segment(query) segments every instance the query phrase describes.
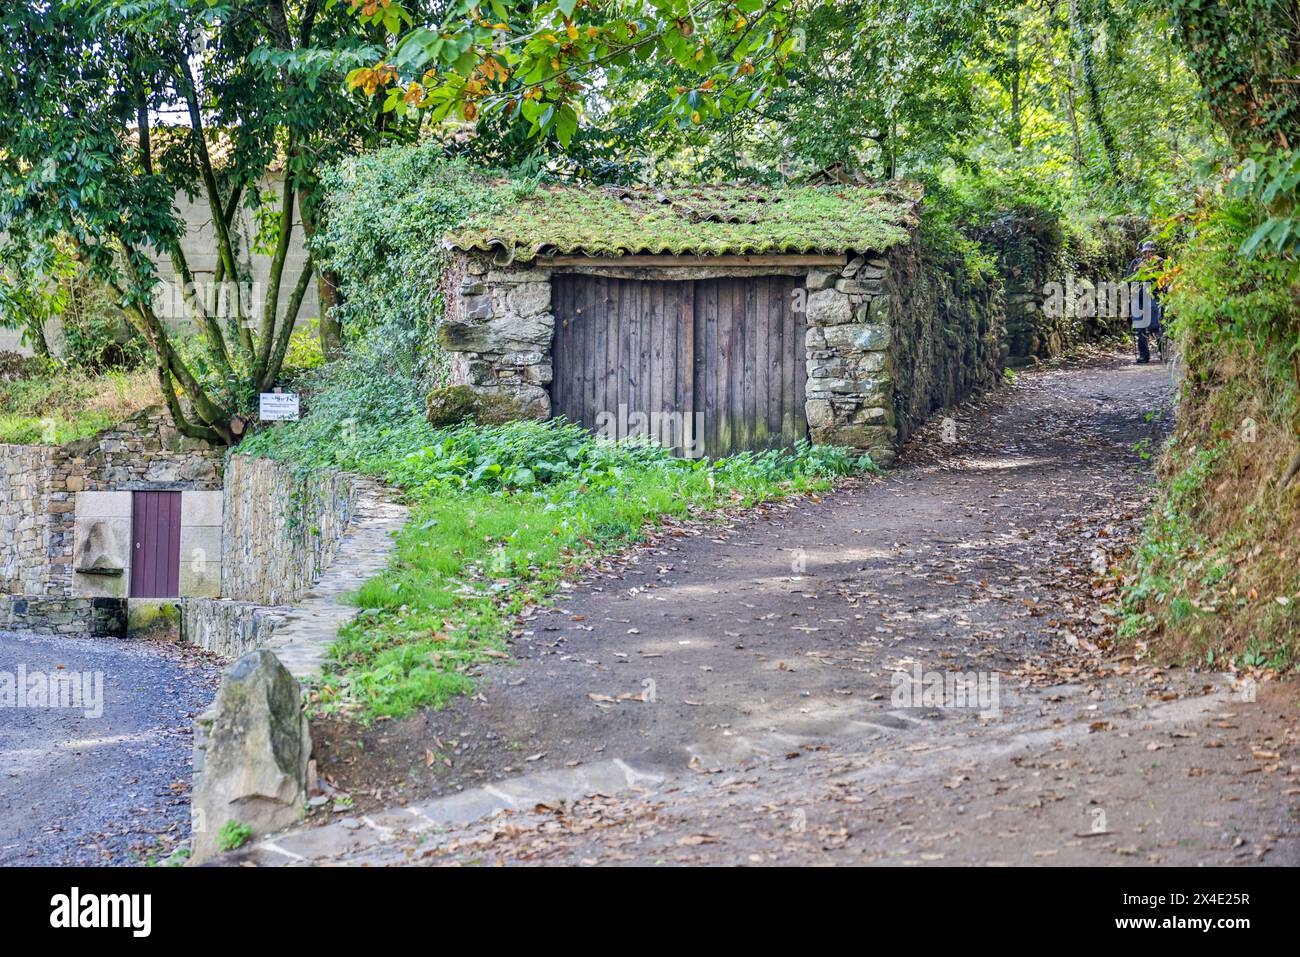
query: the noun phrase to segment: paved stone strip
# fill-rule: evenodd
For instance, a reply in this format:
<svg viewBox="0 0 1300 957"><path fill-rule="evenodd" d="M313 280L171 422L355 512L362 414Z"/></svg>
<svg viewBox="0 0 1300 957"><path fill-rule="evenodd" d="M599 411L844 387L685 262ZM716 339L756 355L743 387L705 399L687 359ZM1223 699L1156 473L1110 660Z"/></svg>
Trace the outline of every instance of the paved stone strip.
<svg viewBox="0 0 1300 957"><path fill-rule="evenodd" d="M298 681L317 674L340 628L355 616L356 608L338 601L343 595L384 570L394 545L394 536L406 522L410 509L390 500L382 486L368 481L362 483L354 513L355 518L327 571L304 597L285 614L266 647L275 654Z"/></svg>
<svg viewBox="0 0 1300 957"><path fill-rule="evenodd" d="M387 845L438 833L491 817L502 811L531 811L539 805L558 805L597 795L611 796L633 792L650 795L669 778L663 770L649 765L634 765L618 758L582 767L528 774L401 808L392 808L377 814L341 818L325 825L282 832L222 858L216 863L279 866L320 863L347 855L350 863L359 863L353 856L368 851L383 853Z"/></svg>

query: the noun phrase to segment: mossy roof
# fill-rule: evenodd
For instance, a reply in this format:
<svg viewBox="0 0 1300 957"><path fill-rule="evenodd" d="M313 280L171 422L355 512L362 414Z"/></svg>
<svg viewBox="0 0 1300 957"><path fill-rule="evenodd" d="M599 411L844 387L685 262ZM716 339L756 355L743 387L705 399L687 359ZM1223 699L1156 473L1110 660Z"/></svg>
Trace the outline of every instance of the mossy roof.
<svg viewBox="0 0 1300 957"><path fill-rule="evenodd" d="M621 187L543 187L518 199L483 223L467 225L449 234L445 243L452 249L502 252L522 262L547 254L619 255L832 254L847 252L881 252L907 240L918 213L922 189L913 183L883 186L840 185L775 188L723 186L665 190Z"/></svg>

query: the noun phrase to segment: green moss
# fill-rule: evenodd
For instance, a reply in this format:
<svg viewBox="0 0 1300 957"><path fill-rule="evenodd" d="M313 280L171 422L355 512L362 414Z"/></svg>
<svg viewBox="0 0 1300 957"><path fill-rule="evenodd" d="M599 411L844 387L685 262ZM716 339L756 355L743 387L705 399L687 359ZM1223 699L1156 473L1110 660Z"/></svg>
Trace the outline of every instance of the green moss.
<svg viewBox="0 0 1300 957"><path fill-rule="evenodd" d="M907 241L910 227L916 222L920 188L835 186L768 189L753 187L700 187L678 190L633 189L622 187L543 187L511 204L508 209L449 233L447 245L465 250L505 250L518 260L529 260L541 253L578 253L594 255L655 254L690 255L880 252Z"/></svg>
<svg viewBox="0 0 1300 957"><path fill-rule="evenodd" d="M127 634L133 637L145 637L161 640L179 640L179 632L181 619L180 606L176 599L130 599L127 604Z"/></svg>
<svg viewBox="0 0 1300 957"><path fill-rule="evenodd" d="M514 396L507 394L486 394L477 392L469 386L458 385L434 389L429 393L426 403L426 420L436 429L454 426L467 421L484 426L499 425L530 417Z"/></svg>

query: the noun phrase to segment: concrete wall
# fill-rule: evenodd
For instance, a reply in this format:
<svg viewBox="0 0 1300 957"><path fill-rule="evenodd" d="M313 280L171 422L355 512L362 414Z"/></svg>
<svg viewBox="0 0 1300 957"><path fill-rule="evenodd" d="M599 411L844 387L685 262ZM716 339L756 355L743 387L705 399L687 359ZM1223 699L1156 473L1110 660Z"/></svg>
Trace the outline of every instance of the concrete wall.
<svg viewBox="0 0 1300 957"><path fill-rule="evenodd" d="M192 201L182 193L176 197L177 208L187 227L182 246L197 285L202 288L213 280L217 263L215 228L207 202L201 196ZM257 235L251 212L241 204L232 230L237 237L238 255L243 271L250 279L258 313L267 291L272 257L255 253L252 248ZM279 305L282 315L307 258L307 251L300 219L295 217L283 278ZM320 316L317 285L313 280L300 307L299 320L306 320ZM278 205L283 178L280 173L270 173L262 180L261 192L273 192ZM169 258L155 257L158 275L164 283L176 283L176 275ZM184 309L183 302L176 304L176 311L183 317Z"/></svg>
<svg viewBox="0 0 1300 957"><path fill-rule="evenodd" d="M178 214L187 226L182 246L196 283L201 288L213 280L217 261L213 220L206 201L200 197L193 200L178 192L176 200ZM255 291L262 296L266 295L271 263L270 257L252 252L256 231L251 212L241 204L233 228L238 239L239 259ZM308 256L300 219L295 219L284 274L280 303L281 315ZM159 280L168 285L161 294L166 302L178 302L175 318L178 322L188 322L181 301L170 295L177 277L169 257L155 255L154 260ZM34 352L23 343L21 330L0 329L0 352L9 351L29 356ZM299 319L304 321L319 317L318 288L313 280L300 307ZM62 339L61 324L56 319L46 325L46 337L55 353L60 352ZM277 172L268 174L262 179L261 192L272 191L278 199L283 176Z"/></svg>

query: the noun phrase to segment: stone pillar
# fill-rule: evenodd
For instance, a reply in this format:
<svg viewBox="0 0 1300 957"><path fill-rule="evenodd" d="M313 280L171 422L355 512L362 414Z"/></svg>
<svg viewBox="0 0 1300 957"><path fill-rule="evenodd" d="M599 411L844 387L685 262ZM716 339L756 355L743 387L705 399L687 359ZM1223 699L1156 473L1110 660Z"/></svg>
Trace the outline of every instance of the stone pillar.
<svg viewBox="0 0 1300 957"><path fill-rule="evenodd" d="M869 452L876 463L887 466L895 457L896 434L893 407L894 385L888 351L892 339L890 294L886 282L888 263L882 259L856 256L839 271L811 270L807 277L806 334L807 383L805 408L813 443L851 446Z"/></svg>
<svg viewBox="0 0 1300 957"><path fill-rule="evenodd" d="M482 396L512 405L515 418L548 418L552 412L548 387L552 377L552 345L555 322L551 309L551 273L547 270L522 267L491 268L483 259L469 257L458 285L448 291L445 314L439 328L439 342L452 355L451 385L469 387Z"/></svg>
<svg viewBox="0 0 1300 957"><path fill-rule="evenodd" d="M192 806L192 862L199 863L222 851L221 829L232 822L250 829L253 838L260 838L298 822L305 813L307 774L312 747L307 718L303 712L299 685L273 653L260 649L240 657L225 675L213 706L195 722Z"/></svg>

